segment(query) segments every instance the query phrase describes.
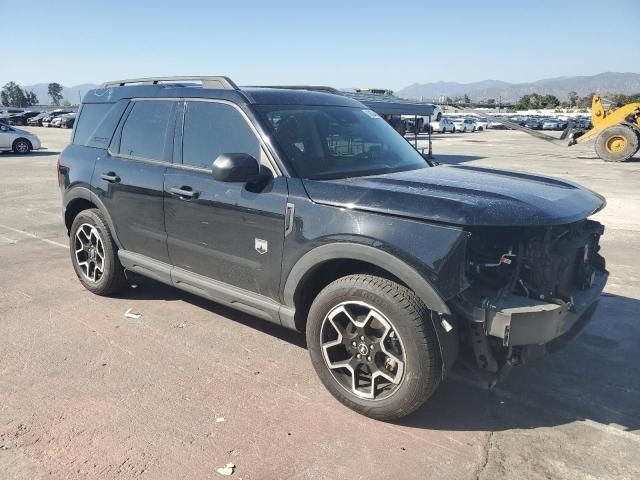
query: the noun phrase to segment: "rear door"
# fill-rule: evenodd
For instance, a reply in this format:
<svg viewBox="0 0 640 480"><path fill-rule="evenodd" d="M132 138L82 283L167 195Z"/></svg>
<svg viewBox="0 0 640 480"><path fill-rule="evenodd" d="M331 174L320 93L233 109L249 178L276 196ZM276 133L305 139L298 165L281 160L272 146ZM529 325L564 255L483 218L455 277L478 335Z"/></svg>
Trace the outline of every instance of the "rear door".
<svg viewBox="0 0 640 480"><path fill-rule="evenodd" d="M106 207L112 219L118 238L124 249L145 255L164 262L169 261L164 223L163 198L164 174L171 162L173 149L173 132L176 107L179 101L169 100L142 99L132 101L124 115L114 136L107 154L99 158L95 165L92 183L100 199Z"/></svg>
<svg viewBox="0 0 640 480"><path fill-rule="evenodd" d="M284 235L285 212L288 192L286 178L277 175L260 191L253 190L241 183L219 182L212 177L211 166L217 156L224 153L248 153L272 171L276 171L249 120L239 107L224 101L194 101L185 102L182 131L182 147L175 163L167 169L165 177L165 220L171 263L179 268L276 299L278 293ZM181 196L180 191L190 193Z"/></svg>

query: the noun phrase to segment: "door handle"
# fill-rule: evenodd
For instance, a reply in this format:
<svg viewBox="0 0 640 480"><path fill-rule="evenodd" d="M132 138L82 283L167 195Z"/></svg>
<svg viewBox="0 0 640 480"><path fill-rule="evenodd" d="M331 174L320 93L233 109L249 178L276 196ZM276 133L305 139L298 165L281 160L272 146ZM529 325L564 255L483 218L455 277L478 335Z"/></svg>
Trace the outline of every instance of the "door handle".
<svg viewBox="0 0 640 480"><path fill-rule="evenodd" d="M106 181L110 183L119 183L121 179L120 178L115 172L109 171L111 172L105 172L101 174L101 178Z"/></svg>
<svg viewBox="0 0 640 480"><path fill-rule="evenodd" d="M182 186L178 187L174 187L170 188L170 193L173 195L184 198L196 198L199 196L199 192L193 191L192 187L188 186Z"/></svg>

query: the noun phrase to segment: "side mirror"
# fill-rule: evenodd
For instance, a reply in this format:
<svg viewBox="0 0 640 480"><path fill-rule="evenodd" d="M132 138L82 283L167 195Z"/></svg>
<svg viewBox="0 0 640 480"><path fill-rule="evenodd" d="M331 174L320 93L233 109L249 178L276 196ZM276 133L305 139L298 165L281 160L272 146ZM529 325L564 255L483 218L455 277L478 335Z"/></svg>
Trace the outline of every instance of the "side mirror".
<svg viewBox="0 0 640 480"><path fill-rule="evenodd" d="M244 153L226 153L218 156L214 161L212 165L212 175L216 180L224 182L237 182L246 183L254 181L259 177L259 162L251 155Z"/></svg>
<svg viewBox="0 0 640 480"><path fill-rule="evenodd" d="M9 131L9 128L5 125L0 125L0 131L5 132Z"/></svg>

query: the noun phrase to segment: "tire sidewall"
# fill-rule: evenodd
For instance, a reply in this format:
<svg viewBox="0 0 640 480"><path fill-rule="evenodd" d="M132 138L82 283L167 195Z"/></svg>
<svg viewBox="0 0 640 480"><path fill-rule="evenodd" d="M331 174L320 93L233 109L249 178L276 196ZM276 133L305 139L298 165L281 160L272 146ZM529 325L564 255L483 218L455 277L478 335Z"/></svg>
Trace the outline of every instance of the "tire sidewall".
<svg viewBox="0 0 640 480"><path fill-rule="evenodd" d="M84 287L96 294L103 294L109 290L114 281L114 276L118 274L119 263L116 257L116 250L110 233L106 224L98 211L93 209L83 211L78 214L74 220L69 233L69 242L70 254L75 273ZM78 264L75 253L75 246L76 232L82 224L89 224L95 227L100 235L104 250L104 267L103 274L97 282L93 282L85 278Z"/></svg>
<svg viewBox="0 0 640 480"><path fill-rule="evenodd" d="M427 398L433 389L429 386L434 382L439 383L440 368L436 368L421 341L422 334L402 306L377 289L368 288L356 283L339 285L331 284L320 293L310 309L307 325L307 336L308 348L314 368L325 386L332 394L349 407L366 415L381 419L397 418L413 411L417 407L406 399ZM400 337L405 355L405 366L402 380L397 390L387 398L370 400L358 397L346 390L334 377L324 361L320 344L320 332L323 319L330 310L339 304L348 301L364 301L384 314ZM424 329L432 329L430 318L424 320ZM429 377L437 371L437 380ZM440 363L439 353L434 358Z"/></svg>
<svg viewBox="0 0 640 480"><path fill-rule="evenodd" d="M23 139L19 139L14 142L13 149L15 153L20 154L27 154L31 151L32 147L28 141ZM18 145L23 144L27 147L25 151L18 151Z"/></svg>
<svg viewBox="0 0 640 480"><path fill-rule="evenodd" d="M595 149L598 156L604 160L610 162L624 162L633 156L638 149L638 144L640 140L640 134L633 129L623 125L617 125L606 129L598 135L595 144ZM606 149L606 142L612 135L623 135L627 140L627 146L623 152L615 155L615 157Z"/></svg>

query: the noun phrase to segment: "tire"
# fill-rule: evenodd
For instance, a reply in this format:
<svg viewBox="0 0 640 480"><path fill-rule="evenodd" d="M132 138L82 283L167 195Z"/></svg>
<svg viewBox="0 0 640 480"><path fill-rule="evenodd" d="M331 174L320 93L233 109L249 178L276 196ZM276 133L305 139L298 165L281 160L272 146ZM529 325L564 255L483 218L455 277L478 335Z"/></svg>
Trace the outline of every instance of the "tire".
<svg viewBox="0 0 640 480"><path fill-rule="evenodd" d="M19 154L27 154L31 152L32 148L32 144L28 140L21 138L14 140L12 147L14 153Z"/></svg>
<svg viewBox="0 0 640 480"><path fill-rule="evenodd" d="M599 134L595 142L595 150L597 155L606 162L623 162L631 158L639 150L639 136L632 128L625 125L616 125L605 129Z"/></svg>
<svg viewBox="0 0 640 480"><path fill-rule="evenodd" d="M74 220L70 230L69 243L72 263L77 276L85 288L95 294L103 296L107 296L116 292L126 286L126 279L123 268L117 256L117 248L103 215L98 209L89 209L80 212ZM82 251L76 251L82 246ZM98 268L100 264L102 267L102 271ZM87 265L82 265L83 261Z"/></svg>
<svg viewBox="0 0 640 480"><path fill-rule="evenodd" d="M420 299L410 289L385 278L369 275L359 274L344 277L332 282L317 295L310 309L306 330L308 348L313 366L324 385L335 398L348 407L364 415L381 420L393 420L405 416L419 408L433 394L440 382L442 373L442 362L429 311ZM369 384L362 386L354 380L353 370L360 372L360 378L369 376ZM350 362L351 369L335 365L345 361ZM357 326L350 318L363 325Z"/></svg>

